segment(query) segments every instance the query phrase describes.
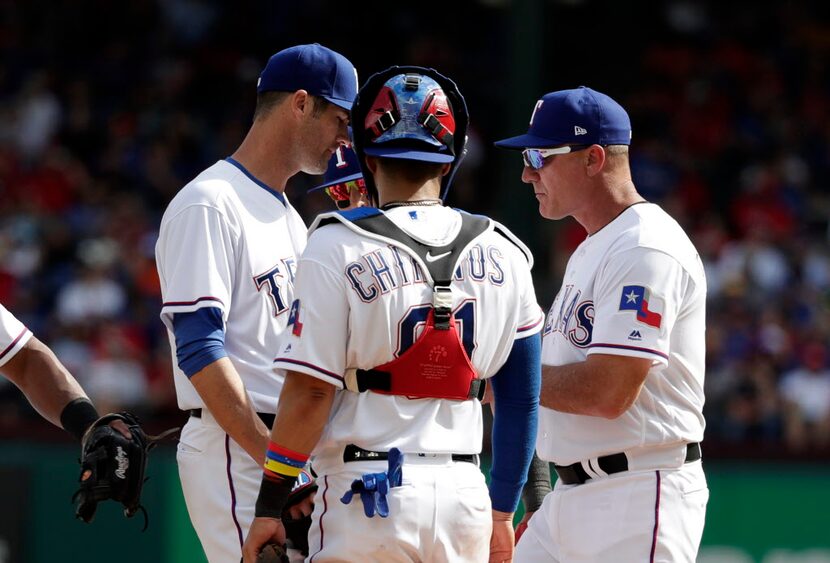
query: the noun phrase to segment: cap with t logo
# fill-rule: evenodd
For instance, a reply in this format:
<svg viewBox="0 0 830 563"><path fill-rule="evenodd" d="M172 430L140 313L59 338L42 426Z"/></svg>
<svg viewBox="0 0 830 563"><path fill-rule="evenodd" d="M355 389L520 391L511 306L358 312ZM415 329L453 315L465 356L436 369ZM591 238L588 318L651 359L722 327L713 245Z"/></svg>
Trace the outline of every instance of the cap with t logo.
<svg viewBox="0 0 830 563"><path fill-rule="evenodd" d="M536 102L531 118L529 128L526 134L502 140L495 143L498 147L519 150L532 147L541 148L562 145L629 145L631 141L631 124L628 114L618 103L608 96L585 86L579 88L548 93Z"/></svg>

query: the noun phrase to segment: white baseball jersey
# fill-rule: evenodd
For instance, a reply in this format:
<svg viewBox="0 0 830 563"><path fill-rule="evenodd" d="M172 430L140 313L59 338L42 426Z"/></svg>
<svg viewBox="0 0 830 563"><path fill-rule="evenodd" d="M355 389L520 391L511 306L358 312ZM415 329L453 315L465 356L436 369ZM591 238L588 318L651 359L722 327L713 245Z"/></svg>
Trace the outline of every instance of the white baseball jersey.
<svg viewBox="0 0 830 563"><path fill-rule="evenodd" d="M32 336L31 332L0 303L0 366L5 364L23 348Z"/></svg>
<svg viewBox="0 0 830 563"><path fill-rule="evenodd" d="M163 217L156 249L156 257L164 300L161 317L169 332L179 407L183 409L202 408L204 403L177 364L172 319L174 314L191 312L203 307L214 307L221 310L225 328L225 350L240 376L257 411L274 413L282 384L282 375L271 370L274 350L278 348L293 297L293 279L298 257L305 247L307 231L302 219L284 197L256 180L231 162L223 160L208 168L181 190L171 202Z"/></svg>
<svg viewBox="0 0 830 563"><path fill-rule="evenodd" d="M606 226L583 241L570 258L561 288L548 314L543 332L542 365L560 365L583 361L592 353L621 355L651 359L653 364L638 398L630 409L616 419L568 414L541 407L537 448L540 458L564 465L598 456L639 448L701 441L703 437L706 281L701 261L693 245L680 226L657 205L645 203L631 206Z"/></svg>
<svg viewBox="0 0 830 563"><path fill-rule="evenodd" d="M282 194L278 194L254 178L238 164L227 160L217 162L184 187L168 206L162 220L156 254L164 302L161 317L167 327L171 346L178 402L181 409L204 408L201 398L177 364L173 314L192 312L205 306L221 309L225 332L224 347L257 411L274 413L284 377L272 369L273 354L279 345L293 297L293 279L298 256L306 246L307 232L303 221ZM200 418L191 417L181 432L177 458L182 488L191 520L210 563L240 561L242 543L252 521L262 473L261 464L250 457L218 424L210 412L204 409Z"/></svg>
<svg viewBox="0 0 830 563"><path fill-rule="evenodd" d="M399 246L366 237L339 223L314 230L297 272L296 310L293 326L275 362L275 367L305 373L343 389L343 376L347 368L370 368L389 362L409 348L420 333L432 304L433 294L426 267ZM492 377L504 363L516 339L529 336L540 331L544 315L537 304L530 273L531 254L515 237L488 230L474 240L458 266L452 286L453 309L463 342L481 379ZM482 416L480 402L433 399L411 400L402 396L338 391L329 423L315 451L315 469L326 473L325 457L339 457L345 445L353 443L370 450L387 451L394 446L405 452L446 453L479 453L482 443ZM460 212L442 206L405 206L385 212L394 223L422 243L435 246L450 243L462 227Z"/></svg>

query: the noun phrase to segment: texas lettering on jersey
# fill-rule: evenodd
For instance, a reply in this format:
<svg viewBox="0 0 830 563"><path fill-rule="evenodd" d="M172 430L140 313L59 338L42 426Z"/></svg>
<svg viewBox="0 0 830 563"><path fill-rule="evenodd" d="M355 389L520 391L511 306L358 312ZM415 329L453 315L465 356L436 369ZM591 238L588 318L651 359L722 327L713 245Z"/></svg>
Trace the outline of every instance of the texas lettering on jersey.
<svg viewBox="0 0 830 563"><path fill-rule="evenodd" d="M419 264L404 251L393 245L388 246L371 252L348 264L345 269L345 274L350 285L362 301L368 303L393 290L416 283L425 283L425 276ZM499 287L505 283L505 267L503 257L500 250L494 246L483 247L480 243L472 246L466 256L459 264L453 277L453 281L462 281L468 278L478 282L488 282ZM429 255L427 259L438 260L446 257L440 254L435 256Z"/></svg>
<svg viewBox="0 0 830 563"><path fill-rule="evenodd" d="M296 260L292 257L283 259L277 264L263 273L253 276L257 291L259 291L266 287L272 305L273 316L277 317L288 309L286 295L288 292L288 286L293 286L296 264Z"/></svg>
<svg viewBox="0 0 830 563"><path fill-rule="evenodd" d="M567 285L560 291L547 315L543 336L555 332L559 332L575 346L582 348L587 347L591 342L594 317L594 301L580 301L582 291L574 289L573 285Z"/></svg>

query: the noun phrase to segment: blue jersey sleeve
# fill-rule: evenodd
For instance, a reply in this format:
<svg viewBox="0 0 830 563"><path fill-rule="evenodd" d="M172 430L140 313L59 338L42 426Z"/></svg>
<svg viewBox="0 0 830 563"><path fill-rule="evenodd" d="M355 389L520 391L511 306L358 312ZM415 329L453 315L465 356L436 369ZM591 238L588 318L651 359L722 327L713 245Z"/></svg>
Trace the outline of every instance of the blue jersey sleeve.
<svg viewBox="0 0 830 563"><path fill-rule="evenodd" d="M494 396L494 414L492 436L493 464L490 482L490 493L493 509L505 512L515 512L522 487L526 481L529 466L535 448L538 420L538 410L541 379L541 335L538 333L528 337L516 340L505 364L490 380Z"/></svg>
<svg viewBox="0 0 830 563"><path fill-rule="evenodd" d="M178 367L190 378L208 365L221 358L227 356L224 346L224 326L221 310L213 307L205 307L192 312L174 314L173 321Z"/></svg>

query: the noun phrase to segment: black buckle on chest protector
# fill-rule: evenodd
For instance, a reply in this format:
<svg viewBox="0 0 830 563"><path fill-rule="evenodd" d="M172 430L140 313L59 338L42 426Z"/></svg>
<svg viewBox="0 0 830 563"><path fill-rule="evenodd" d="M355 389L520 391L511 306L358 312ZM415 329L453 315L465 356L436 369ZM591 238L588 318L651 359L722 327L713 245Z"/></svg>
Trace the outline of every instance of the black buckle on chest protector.
<svg viewBox="0 0 830 563"><path fill-rule="evenodd" d="M452 293L450 287L446 286L435 286L433 293L433 315L435 328L439 330L449 330L450 326L450 322L452 315Z"/></svg>

